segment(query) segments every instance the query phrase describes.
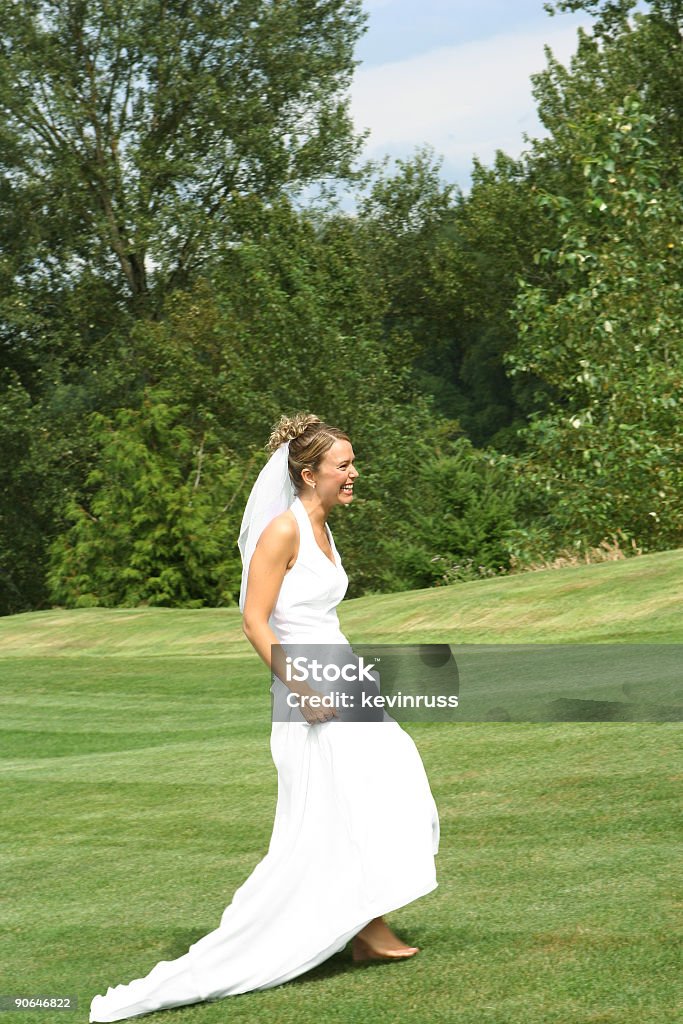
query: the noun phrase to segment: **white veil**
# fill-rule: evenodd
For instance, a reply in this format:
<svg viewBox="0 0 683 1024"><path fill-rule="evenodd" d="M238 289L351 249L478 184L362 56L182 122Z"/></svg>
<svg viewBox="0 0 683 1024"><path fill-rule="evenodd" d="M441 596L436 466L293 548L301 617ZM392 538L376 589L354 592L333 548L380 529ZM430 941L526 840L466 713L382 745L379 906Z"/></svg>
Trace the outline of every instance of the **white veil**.
<svg viewBox="0 0 683 1024"><path fill-rule="evenodd" d="M270 521L290 506L296 496L288 470L289 440L279 446L261 470L252 488L243 517L238 542L243 564L239 608L243 613L245 602L250 561L260 535Z"/></svg>

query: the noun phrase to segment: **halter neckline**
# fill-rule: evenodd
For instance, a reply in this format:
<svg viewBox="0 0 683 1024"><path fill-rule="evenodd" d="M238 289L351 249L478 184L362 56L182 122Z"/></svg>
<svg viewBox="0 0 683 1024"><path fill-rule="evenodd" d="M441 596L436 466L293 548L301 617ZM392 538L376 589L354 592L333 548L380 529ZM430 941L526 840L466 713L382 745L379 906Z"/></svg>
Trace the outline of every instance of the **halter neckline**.
<svg viewBox="0 0 683 1024"><path fill-rule="evenodd" d="M325 560L335 568L339 568L338 558L329 526L325 522L325 529L330 541L330 545L333 555L334 561L325 553L318 543L314 532L313 527L305 507L299 496L296 496L295 501L299 503L301 510L305 517L310 529L312 539L315 546Z"/></svg>

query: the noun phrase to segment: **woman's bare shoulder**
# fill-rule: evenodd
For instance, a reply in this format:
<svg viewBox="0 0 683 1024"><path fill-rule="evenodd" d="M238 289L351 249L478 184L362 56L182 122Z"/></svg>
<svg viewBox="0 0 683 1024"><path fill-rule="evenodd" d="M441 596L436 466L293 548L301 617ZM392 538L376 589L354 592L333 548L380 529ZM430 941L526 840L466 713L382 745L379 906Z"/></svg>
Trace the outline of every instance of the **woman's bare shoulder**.
<svg viewBox="0 0 683 1024"><path fill-rule="evenodd" d="M295 515L288 509L278 515L264 528L258 543L270 551L291 551L295 546L298 540L298 526Z"/></svg>

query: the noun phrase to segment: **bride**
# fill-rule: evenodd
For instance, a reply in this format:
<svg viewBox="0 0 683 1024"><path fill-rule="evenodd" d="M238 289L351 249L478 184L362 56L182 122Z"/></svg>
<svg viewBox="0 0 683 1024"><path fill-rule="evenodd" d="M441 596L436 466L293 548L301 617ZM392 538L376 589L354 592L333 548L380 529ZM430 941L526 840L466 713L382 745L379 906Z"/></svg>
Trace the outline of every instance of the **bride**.
<svg viewBox="0 0 683 1024"><path fill-rule="evenodd" d="M298 704L296 713L273 716L270 745L279 784L273 831L267 853L235 893L217 928L197 941L178 959L158 963L145 977L112 987L92 1000L89 1021L110 1022L176 1006L212 1000L279 985L313 968L352 942L352 960L410 958L420 951L398 939L383 917L437 887L434 859L439 843L439 817L422 762L412 738L387 714L379 721L345 721L333 707L321 707L308 683L285 680L285 651L291 643L349 644L340 627L336 610L347 589L348 579L326 520L334 506L352 504L357 473L351 441L344 432L309 414L281 418L267 442L271 457L258 476L248 500L238 541L243 563L240 603L245 635L271 671L273 708Z"/></svg>

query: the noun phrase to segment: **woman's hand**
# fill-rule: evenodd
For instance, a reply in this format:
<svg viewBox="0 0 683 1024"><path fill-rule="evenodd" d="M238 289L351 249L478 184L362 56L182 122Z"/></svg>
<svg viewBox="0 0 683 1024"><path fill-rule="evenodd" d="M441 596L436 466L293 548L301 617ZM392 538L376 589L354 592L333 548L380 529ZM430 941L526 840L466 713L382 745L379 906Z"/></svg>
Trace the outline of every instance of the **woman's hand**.
<svg viewBox="0 0 683 1024"><path fill-rule="evenodd" d="M289 687L297 696L299 701L295 705L309 725L323 723L339 716L336 708L322 705L323 694L315 690L306 684L299 684L295 687Z"/></svg>

